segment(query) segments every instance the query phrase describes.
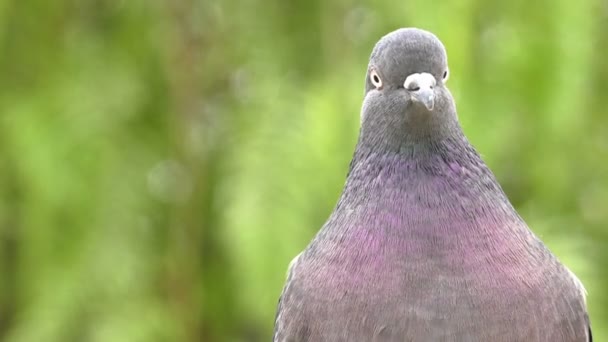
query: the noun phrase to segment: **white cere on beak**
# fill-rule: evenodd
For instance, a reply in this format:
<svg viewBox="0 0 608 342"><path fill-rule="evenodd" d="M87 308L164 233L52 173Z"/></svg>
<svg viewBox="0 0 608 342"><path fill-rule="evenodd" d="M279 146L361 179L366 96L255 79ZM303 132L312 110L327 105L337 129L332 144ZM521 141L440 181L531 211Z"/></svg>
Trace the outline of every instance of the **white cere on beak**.
<svg viewBox="0 0 608 342"><path fill-rule="evenodd" d="M429 73L416 73L408 76L405 81L404 84L405 89L412 90L417 90L414 88L428 87L433 88L436 84L436 80L434 76Z"/></svg>
<svg viewBox="0 0 608 342"><path fill-rule="evenodd" d="M434 76L429 73L416 73L408 76L404 83L404 88L409 91L411 95L412 101L419 103L425 106L430 112L434 107L434 99L435 95L434 88L436 85L436 80Z"/></svg>

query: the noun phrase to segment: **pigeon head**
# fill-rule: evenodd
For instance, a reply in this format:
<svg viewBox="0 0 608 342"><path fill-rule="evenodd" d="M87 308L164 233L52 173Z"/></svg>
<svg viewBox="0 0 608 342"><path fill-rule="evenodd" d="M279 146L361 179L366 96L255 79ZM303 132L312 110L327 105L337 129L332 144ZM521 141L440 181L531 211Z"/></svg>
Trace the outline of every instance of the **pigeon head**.
<svg viewBox="0 0 608 342"><path fill-rule="evenodd" d="M455 106L452 96L445 85L449 75L446 51L440 40L431 33L420 29L404 28L388 34L377 43L371 55L366 78L365 95L361 116L362 125L361 130L362 139L371 139L373 143L387 143L395 147L405 143L438 138L458 130Z"/></svg>

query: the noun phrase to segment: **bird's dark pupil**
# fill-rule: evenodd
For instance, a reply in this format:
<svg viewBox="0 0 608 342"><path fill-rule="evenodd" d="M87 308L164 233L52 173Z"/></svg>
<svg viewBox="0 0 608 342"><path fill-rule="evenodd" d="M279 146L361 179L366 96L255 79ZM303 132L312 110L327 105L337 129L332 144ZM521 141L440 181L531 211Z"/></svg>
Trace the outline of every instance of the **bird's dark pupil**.
<svg viewBox="0 0 608 342"><path fill-rule="evenodd" d="M373 78L375 83L379 83L379 79L377 75L374 75Z"/></svg>
<svg viewBox="0 0 608 342"><path fill-rule="evenodd" d="M444 71L443 76L444 80L447 76L447 71Z"/></svg>

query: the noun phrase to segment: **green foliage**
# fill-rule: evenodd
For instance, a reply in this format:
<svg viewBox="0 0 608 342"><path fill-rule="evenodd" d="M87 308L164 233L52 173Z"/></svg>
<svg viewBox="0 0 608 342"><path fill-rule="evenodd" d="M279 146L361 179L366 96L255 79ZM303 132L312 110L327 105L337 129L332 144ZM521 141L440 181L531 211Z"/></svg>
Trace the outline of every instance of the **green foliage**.
<svg viewBox="0 0 608 342"><path fill-rule="evenodd" d="M451 69L450 87L456 99L463 128L490 165L520 213L548 245L586 284L596 340L607 340L608 299L604 291L607 285L608 161L608 62L608 6L601 0L488 2L479 0L431 2L427 1L235 1L78 1L0 1L0 340L12 342L49 341L269 341L276 305L289 261L303 249L330 213L341 190L357 134L367 59L377 38L402 26L418 26L435 32L447 45Z"/></svg>

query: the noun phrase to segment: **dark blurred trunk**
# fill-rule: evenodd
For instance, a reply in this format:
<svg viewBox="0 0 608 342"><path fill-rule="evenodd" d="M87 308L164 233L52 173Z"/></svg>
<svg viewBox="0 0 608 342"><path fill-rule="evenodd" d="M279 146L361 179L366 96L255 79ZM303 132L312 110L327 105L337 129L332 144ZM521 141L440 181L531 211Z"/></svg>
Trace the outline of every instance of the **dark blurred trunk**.
<svg viewBox="0 0 608 342"><path fill-rule="evenodd" d="M170 86L170 118L172 158L183 168L192 181L189 197L182 202L175 203L172 209L172 217L169 229L168 254L169 263L168 276L169 299L177 315L187 341L216 341L230 333L232 329L238 329L230 319L234 319L229 265L219 242L218 211L214 208L213 203L221 176L218 172L223 145L216 142L223 141L211 130L222 130L212 123L221 121L214 117L217 113L205 109L218 92L226 92L226 84L221 81L224 76L229 75L229 69L203 70L212 45L222 40L204 11L205 4L201 5L193 1L168 1L168 7L171 13L169 43L166 69L168 74ZM192 146L198 142L203 142L207 146ZM212 133L213 137L203 136Z"/></svg>
<svg viewBox="0 0 608 342"><path fill-rule="evenodd" d="M5 337L9 332L14 322L17 313L18 295L18 277L20 241L19 237L20 219L20 205L21 201L19 188L13 172L9 172L9 174L3 176L2 189L3 189L2 198L0 201L0 207L4 208L0 222L0 341L3 341ZM0 166L1 167L5 173L10 164Z"/></svg>

